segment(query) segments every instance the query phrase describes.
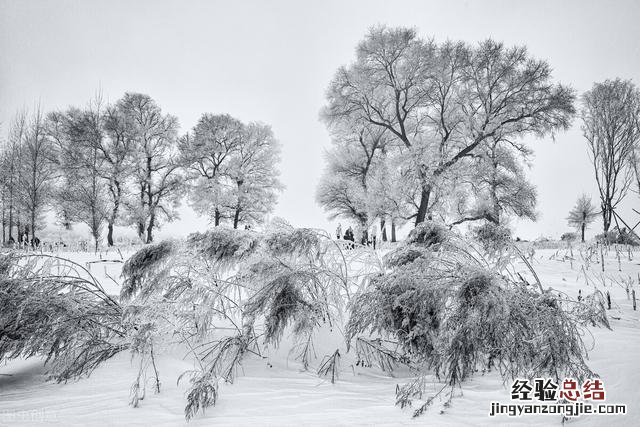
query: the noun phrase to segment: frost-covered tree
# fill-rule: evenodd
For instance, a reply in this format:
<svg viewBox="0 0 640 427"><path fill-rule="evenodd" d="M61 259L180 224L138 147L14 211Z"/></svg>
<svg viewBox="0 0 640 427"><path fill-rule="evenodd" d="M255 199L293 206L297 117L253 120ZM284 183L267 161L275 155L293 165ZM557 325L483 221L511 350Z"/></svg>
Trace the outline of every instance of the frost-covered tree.
<svg viewBox="0 0 640 427"><path fill-rule="evenodd" d="M640 130L638 126L638 119L640 115L640 92L632 82L619 79L594 84L592 89L583 95L581 115L583 124L582 128L588 147L599 191L604 231L607 232L611 226L615 209L625 196L632 182L632 170L630 163L634 148L640 139Z"/></svg>
<svg viewBox="0 0 640 427"><path fill-rule="evenodd" d="M99 171L102 177L107 181L108 203L107 228L107 244L112 247L114 243L113 233L114 227L121 220L123 203L128 194L127 178L133 171L134 147L134 135L132 131L133 127L129 121L130 119L121 108L114 106L108 106L103 115L104 137L96 141L101 163Z"/></svg>
<svg viewBox="0 0 640 427"><path fill-rule="evenodd" d="M108 216L106 182L102 175L103 159L99 149L105 136L102 117L102 103L98 99L85 109L71 108L66 111L50 113L48 117L48 133L56 145L56 164L59 171L58 187L55 193L56 207L57 213L63 222L81 222L88 226L97 251L104 224Z"/></svg>
<svg viewBox="0 0 640 427"><path fill-rule="evenodd" d="M536 211L537 193L535 187L527 180L523 170L523 162L527 160L532 151L524 145L494 137L478 150L478 154L470 161L461 164L461 168L466 169L461 175L460 181L469 189L468 194L463 194L461 201L457 206L458 213L461 217L452 223L457 224L467 221L484 220L497 224L503 223L504 215L513 215L521 218L536 219Z"/></svg>
<svg viewBox="0 0 640 427"><path fill-rule="evenodd" d="M27 119L19 150L17 178L18 200L26 222L23 226L24 233L31 239L36 238L36 232L42 225L42 215L52 197L53 181L56 176L57 172L54 162L54 145L47 132L45 117L39 105Z"/></svg>
<svg viewBox="0 0 640 427"><path fill-rule="evenodd" d="M2 148L2 155L0 159L0 174L2 175L3 189L3 207L4 221L8 230L6 239L10 242L15 241L14 237L14 225L18 225L17 236L18 241L22 238L20 226L20 206L18 197L19 193L18 186L19 178L18 174L19 170L20 152L22 142L26 132L27 122L27 116L25 111L18 113L12 121L9 127L9 134Z"/></svg>
<svg viewBox="0 0 640 427"><path fill-rule="evenodd" d="M631 168L632 168L636 183L636 187L637 187L635 191L640 195L640 140L638 140L635 145L633 154L630 159ZM638 117L638 125L640 128L640 117Z"/></svg>
<svg viewBox="0 0 640 427"><path fill-rule="evenodd" d="M278 178L278 164L280 160L280 146L269 126L258 123L245 124L229 115L218 115L204 114L191 132L183 137L180 142L181 157L190 183L190 197L192 207L198 212L209 216L216 227L224 218L230 219L235 229L242 223L251 224L262 221L265 215L273 210L277 199L277 192L283 187Z"/></svg>
<svg viewBox="0 0 640 427"><path fill-rule="evenodd" d="M243 142L245 132L243 123L229 115L223 115L203 114L191 132L181 138L179 146L182 162L186 171L190 186L190 198L192 207L199 213L210 216L214 225L218 226L226 213L224 206L229 204L229 191L225 185L225 178L228 174L231 158Z"/></svg>
<svg viewBox="0 0 640 427"><path fill-rule="evenodd" d="M242 140L237 149L233 151L226 176L227 180L230 197L226 198L227 203L225 207L231 213L233 228L238 228L240 223L253 224L262 221L266 215L272 211L277 201L277 193L283 188L278 178L278 165L280 161L280 145L274 136L270 126L259 123L250 123L244 127Z"/></svg>
<svg viewBox="0 0 640 427"><path fill-rule="evenodd" d="M334 129L332 138L333 146L326 156L327 160L327 167L318 187L316 195L317 200L324 209L330 213L331 218L341 217L353 220L363 227L367 227L372 216L377 216L383 204L373 205L369 187L374 171L380 164L382 160L381 155L387 143L385 131L367 124L345 121L341 126Z"/></svg>
<svg viewBox="0 0 640 427"><path fill-rule="evenodd" d="M593 204L591 198L584 194L578 198L575 206L571 210L567 219L569 225L581 231L581 241L585 242L585 230L595 219L599 213Z"/></svg>
<svg viewBox="0 0 640 427"><path fill-rule="evenodd" d="M181 195L182 181L177 153L177 138L178 122L176 117L164 113L155 101L147 95L136 93L127 93L117 102L116 107L123 115L133 142L134 161L135 169L133 189L128 205L131 222L135 224L139 237L147 243L153 242L153 232L159 225L162 219L170 221L176 217L175 208Z"/></svg>
<svg viewBox="0 0 640 427"><path fill-rule="evenodd" d="M420 190L412 168L407 166L401 153L396 153L392 150L384 149L381 154L380 159L370 174L368 197L368 204L371 215L379 218L382 232L381 239L387 241L386 226L388 221L390 222L391 234L391 241L396 242L396 228L414 218L419 204ZM432 202L436 201L434 196Z"/></svg>
<svg viewBox="0 0 640 427"><path fill-rule="evenodd" d="M327 104L321 115L330 127L349 117L385 129L412 155L411 166L420 185L420 196L415 219L416 224L424 221L432 207L433 191L457 163L475 154L479 148L495 135L509 138L531 134L542 136L568 127L574 112L574 94L570 88L553 82L549 64L531 57L524 47L509 48L490 39L473 47L461 42L447 42L440 44L419 38L414 30L403 28L373 27L357 48L356 59L351 65L339 68L327 91Z"/></svg>

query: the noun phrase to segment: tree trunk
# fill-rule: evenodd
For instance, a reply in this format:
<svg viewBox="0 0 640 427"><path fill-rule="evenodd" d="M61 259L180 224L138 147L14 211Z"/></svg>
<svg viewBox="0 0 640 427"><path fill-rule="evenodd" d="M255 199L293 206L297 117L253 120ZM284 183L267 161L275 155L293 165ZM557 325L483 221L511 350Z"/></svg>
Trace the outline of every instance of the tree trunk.
<svg viewBox="0 0 640 427"><path fill-rule="evenodd" d="M31 240L33 241L35 238L35 225L36 215L35 210L34 208L31 212Z"/></svg>
<svg viewBox="0 0 640 427"><path fill-rule="evenodd" d="M152 234L155 221L155 214L151 213L149 220L149 223L147 229L147 234L146 243L152 243L153 241L153 236Z"/></svg>
<svg viewBox="0 0 640 427"><path fill-rule="evenodd" d="M387 239L386 222L384 218L381 218L380 220L381 234L383 243L387 241Z"/></svg>
<svg viewBox="0 0 640 427"><path fill-rule="evenodd" d="M237 182L238 198L235 210L234 217L233 226L236 230L239 223L239 217L241 209L241 189L243 184L243 180L238 180Z"/></svg>
<svg viewBox="0 0 640 427"><path fill-rule="evenodd" d="M234 217L233 226L234 229L237 229L239 222L240 206L236 206Z"/></svg>
<svg viewBox="0 0 640 427"><path fill-rule="evenodd" d="M144 239L145 227L145 226L144 222L140 221L138 221L137 226L137 231L138 237L142 240Z"/></svg>
<svg viewBox="0 0 640 427"><path fill-rule="evenodd" d="M4 245L6 242L6 217L5 210L4 201L3 199L2 214L2 244Z"/></svg>
<svg viewBox="0 0 640 427"><path fill-rule="evenodd" d="M111 188L111 192L113 196L114 200L113 199L114 205L110 217L108 221L108 227L107 242L109 247L114 246L113 233L114 225L116 221L119 210L119 206L121 194L121 189L119 181L115 180Z"/></svg>
<svg viewBox="0 0 640 427"><path fill-rule="evenodd" d="M586 224L583 222L581 226L581 240L583 244L585 241L585 232Z"/></svg>
<svg viewBox="0 0 640 427"><path fill-rule="evenodd" d="M392 219L391 224L391 242L396 242L396 229L395 220Z"/></svg>
<svg viewBox="0 0 640 427"><path fill-rule="evenodd" d="M218 208L215 208L214 217L214 223L216 227L219 226L221 218L221 214Z"/></svg>
<svg viewBox="0 0 640 427"><path fill-rule="evenodd" d="M114 225L112 221L110 221L109 220L108 225L107 242L109 247L110 247L114 246L113 235L113 231Z"/></svg>
<svg viewBox="0 0 640 427"><path fill-rule="evenodd" d="M19 213L16 221L17 235L17 242L19 243L23 242L22 241L23 234L21 232L21 223Z"/></svg>
<svg viewBox="0 0 640 427"><path fill-rule="evenodd" d="M12 240L13 218L13 203L12 200L9 206L9 235L8 237L10 242Z"/></svg>
<svg viewBox="0 0 640 427"><path fill-rule="evenodd" d="M611 208L607 205L605 205L602 210L603 220L603 225L604 233L608 233L611 223Z"/></svg>
<svg viewBox="0 0 640 427"><path fill-rule="evenodd" d="M427 215L428 208L431 190L431 186L427 184L423 184L421 194L420 204L416 218L415 224L416 226L424 221ZM393 221L392 224L393 227Z"/></svg>

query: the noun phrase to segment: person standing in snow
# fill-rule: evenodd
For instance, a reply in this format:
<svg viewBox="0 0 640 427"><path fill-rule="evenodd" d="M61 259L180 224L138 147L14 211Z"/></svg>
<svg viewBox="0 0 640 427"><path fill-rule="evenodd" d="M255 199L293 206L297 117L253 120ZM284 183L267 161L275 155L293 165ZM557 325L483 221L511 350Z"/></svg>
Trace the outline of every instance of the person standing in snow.
<svg viewBox="0 0 640 427"><path fill-rule="evenodd" d="M354 240L354 236L352 228L349 226L344 235L344 240L350 241L353 242ZM350 249L353 248L353 243L352 243L348 245L349 250Z"/></svg>
<svg viewBox="0 0 640 427"><path fill-rule="evenodd" d="M342 227L340 223L339 223L337 228L336 231L337 240L340 240L342 236Z"/></svg>
<svg viewBox="0 0 640 427"><path fill-rule="evenodd" d="M366 227L362 227L361 236L361 244L364 246L369 246L368 230Z"/></svg>

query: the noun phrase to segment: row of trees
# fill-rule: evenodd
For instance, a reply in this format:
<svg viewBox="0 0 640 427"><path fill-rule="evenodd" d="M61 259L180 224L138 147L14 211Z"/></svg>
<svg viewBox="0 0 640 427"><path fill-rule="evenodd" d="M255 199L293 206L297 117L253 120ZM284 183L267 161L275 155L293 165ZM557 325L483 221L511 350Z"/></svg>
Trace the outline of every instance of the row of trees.
<svg viewBox="0 0 640 427"><path fill-rule="evenodd" d="M180 137L177 117L163 112L151 97L137 93L127 93L114 104L107 105L98 97L83 108L74 107L45 114L37 107L33 113L20 112L11 123L9 133L0 153L0 181L3 242L34 238L43 224L43 213L52 207L61 223L69 229L74 222L88 225L97 246L106 227L108 245L114 245L114 225L134 226L140 239L148 243L153 241L153 233L161 224L176 218L176 209L185 193L198 213L209 216L216 226L227 219L235 227L260 221L274 207L281 185L278 179L279 145L269 126L258 123L245 124L227 115L204 114L193 129Z"/></svg>
<svg viewBox="0 0 640 427"><path fill-rule="evenodd" d="M532 152L519 139L526 135L545 136L568 127L575 113L573 89L553 81L549 64L531 57L524 47L509 48L490 39L477 45L449 41L441 44L419 38L413 29L374 27L357 47L356 59L351 65L340 68L329 86L326 105L321 114L333 137L333 147L327 155L328 166L317 192L318 201L333 215L350 219L366 227L379 217L382 223L412 220L417 224L436 214L453 224L477 220L501 223L507 214L535 219L536 189L526 180L523 170Z"/></svg>

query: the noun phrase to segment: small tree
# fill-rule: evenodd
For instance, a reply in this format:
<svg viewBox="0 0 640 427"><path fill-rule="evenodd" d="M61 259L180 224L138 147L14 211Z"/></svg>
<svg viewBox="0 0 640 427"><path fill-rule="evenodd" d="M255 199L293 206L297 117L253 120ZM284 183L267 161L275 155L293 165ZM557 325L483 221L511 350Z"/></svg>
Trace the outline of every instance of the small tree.
<svg viewBox="0 0 640 427"><path fill-rule="evenodd" d="M630 163L635 146L640 138L640 130L637 125L640 114L640 92L632 82L618 79L595 84L593 88L583 95L583 108L581 112L583 124L582 130L587 141L600 195L603 224L605 233L609 230L613 217L613 213L616 207L623 199L632 182L632 170Z"/></svg>
<svg viewBox="0 0 640 427"><path fill-rule="evenodd" d="M595 219L599 212L598 212L596 208L592 203L591 198L584 194L577 200L575 207L569 212L568 221L569 225L581 231L581 241L585 242L585 230Z"/></svg>
<svg viewBox="0 0 640 427"><path fill-rule="evenodd" d="M22 138L19 152L18 169L18 194L21 210L24 214L24 235L33 240L36 236L36 231L42 227L42 216L52 196L52 184L57 172L53 161L54 155L54 145L46 131L45 118L39 105L31 115Z"/></svg>

